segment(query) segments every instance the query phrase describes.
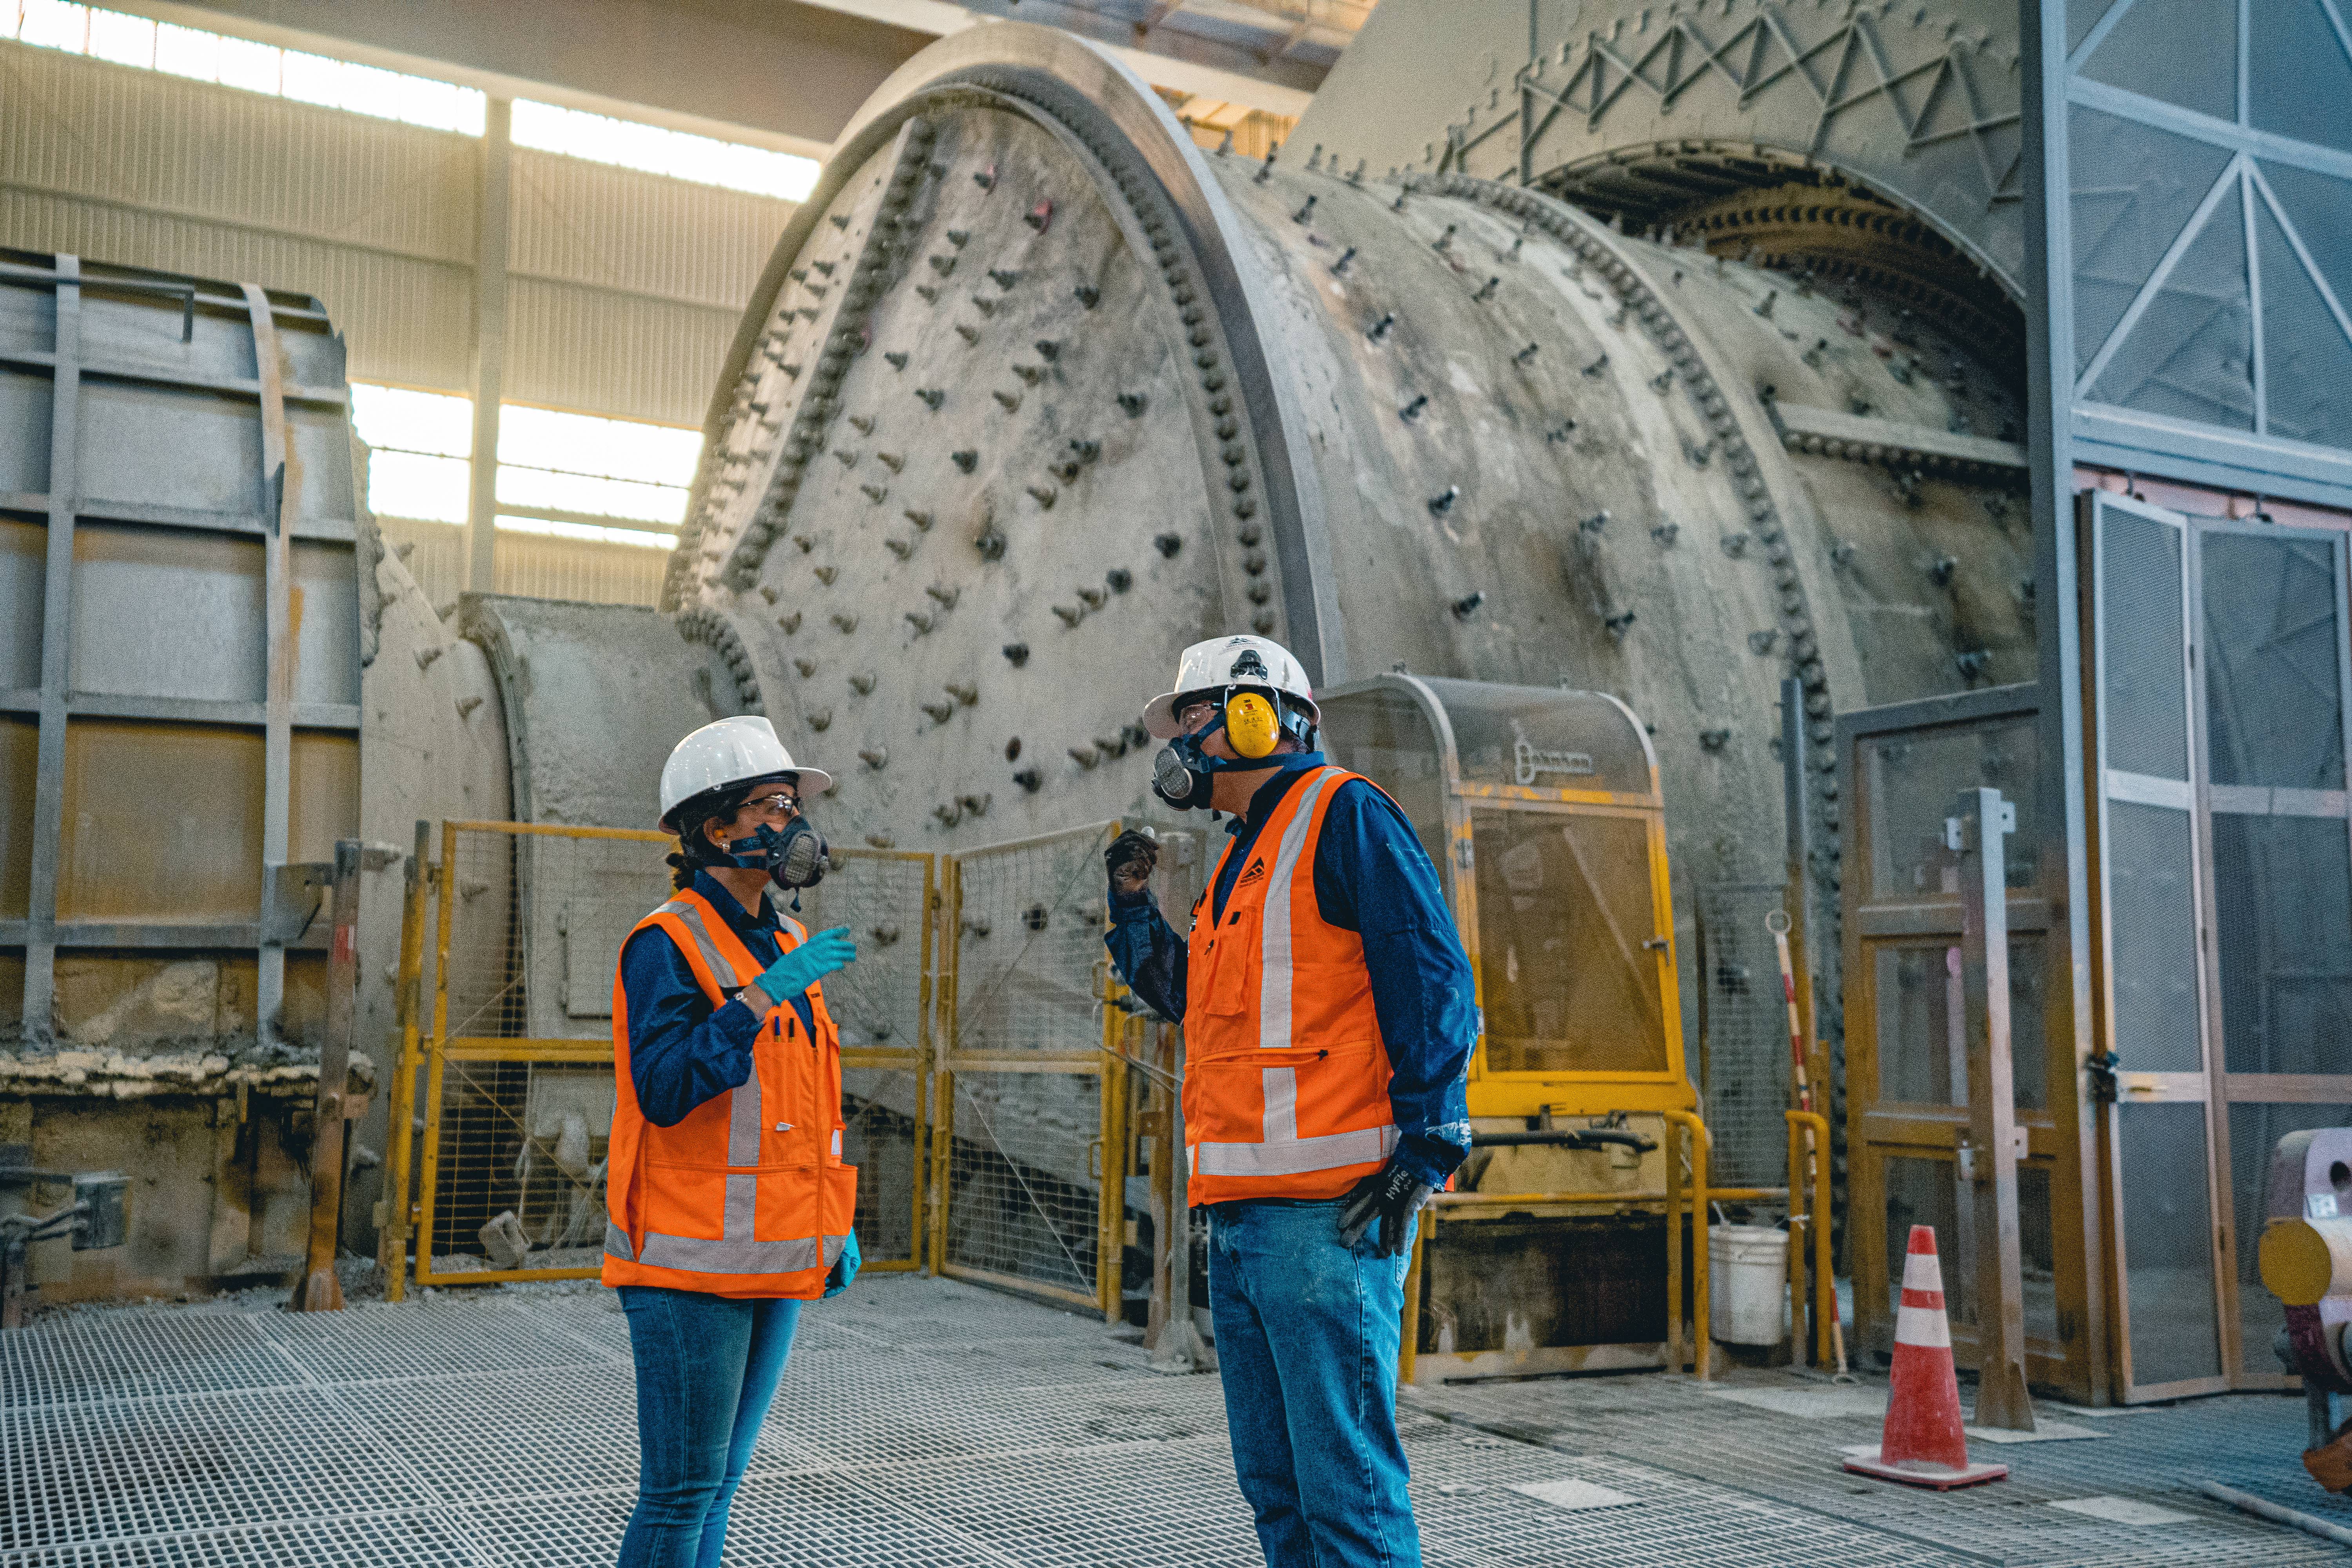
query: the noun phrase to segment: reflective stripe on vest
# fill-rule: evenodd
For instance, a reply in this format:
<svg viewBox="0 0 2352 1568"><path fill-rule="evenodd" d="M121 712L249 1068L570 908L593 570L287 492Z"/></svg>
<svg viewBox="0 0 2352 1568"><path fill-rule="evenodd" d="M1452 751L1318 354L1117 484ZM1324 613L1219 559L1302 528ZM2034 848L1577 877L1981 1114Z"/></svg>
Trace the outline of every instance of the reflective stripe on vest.
<svg viewBox="0 0 2352 1568"><path fill-rule="evenodd" d="M1287 1048L1292 1043L1292 985L1293 974L1292 884L1322 792L1339 769L1324 768L1306 785L1279 843L1264 902L1259 1048ZM1267 1138L1274 1138L1270 1093ZM1287 1098L1295 1103L1295 1081ZM1289 1135L1296 1137L1295 1122Z"/></svg>
<svg viewBox="0 0 2352 1568"><path fill-rule="evenodd" d="M831 1236L764 1242L745 1239L683 1237L648 1232L642 1257L634 1254L628 1235L608 1218L604 1251L624 1261L693 1273L759 1275L793 1273L817 1268L820 1260L829 1269L845 1249L846 1236Z"/></svg>
<svg viewBox="0 0 2352 1568"><path fill-rule="evenodd" d="M758 1071L754 1070L742 1085L730 1089L727 1163L731 1165L750 1165L759 1163L763 1110ZM674 915L687 927L713 976L719 977L722 989L731 978L738 988L749 983L747 978L736 975L735 967L717 944L703 920L699 901L674 900L661 905L656 912ZM741 1236L748 1241L751 1232L753 1177L729 1177L726 1205L727 1236L734 1237L739 1206L741 1214ZM744 1184L740 1196L737 1184Z"/></svg>
<svg viewBox="0 0 2352 1568"><path fill-rule="evenodd" d="M1268 1139L1263 1143L1204 1142L1196 1145L1196 1168L1200 1174L1211 1176L1260 1176L1296 1175L1385 1160L1400 1140L1393 1124L1309 1138Z"/></svg>

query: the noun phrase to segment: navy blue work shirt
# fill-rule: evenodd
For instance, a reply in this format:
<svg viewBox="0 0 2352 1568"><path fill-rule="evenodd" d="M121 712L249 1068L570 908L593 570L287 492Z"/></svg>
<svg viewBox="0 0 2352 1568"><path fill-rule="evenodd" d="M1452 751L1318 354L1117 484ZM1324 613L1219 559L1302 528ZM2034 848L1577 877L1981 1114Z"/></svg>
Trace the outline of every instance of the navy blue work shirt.
<svg viewBox="0 0 2352 1568"><path fill-rule="evenodd" d="M634 933L623 948L620 967L626 1000L632 1079L640 1110L655 1126L674 1127L698 1106L749 1080L752 1070L752 1047L768 1006L763 993L752 992L751 1004L740 995L715 1009L683 953L665 931L651 927ZM730 891L706 870L697 870L689 887L711 905L763 969L781 958L780 922L763 892L757 915L747 912ZM814 1037L814 1010L804 994L790 1003Z"/></svg>
<svg viewBox="0 0 2352 1568"><path fill-rule="evenodd" d="M1312 879L1319 915L1327 923L1357 932L1362 939L1376 1016L1391 1069L1390 1097L1401 1140L1395 1156L1433 1186L1441 1185L1469 1152L1465 1069L1477 1035L1475 994L1469 962L1431 862L1410 822L1389 796L1365 781L1350 779L1335 790L1317 847ZM1115 966L1137 996L1166 1018L1181 1020L1186 1000L1187 942L1167 922L1148 888L1129 898L1112 898L1112 927L1105 937ZM1211 919L1222 919L1231 891L1265 821L1306 773L1326 764L1321 752L1283 756L1280 771L1255 792L1245 814L1226 825L1236 841L1211 892Z"/></svg>

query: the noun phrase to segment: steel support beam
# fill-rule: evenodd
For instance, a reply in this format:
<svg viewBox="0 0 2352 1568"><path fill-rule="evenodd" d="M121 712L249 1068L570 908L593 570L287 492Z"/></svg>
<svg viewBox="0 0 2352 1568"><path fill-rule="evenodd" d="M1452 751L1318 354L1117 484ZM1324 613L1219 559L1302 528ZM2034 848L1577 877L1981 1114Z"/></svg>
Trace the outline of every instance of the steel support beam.
<svg viewBox="0 0 2352 1568"><path fill-rule="evenodd" d="M2025 240L2023 290L2027 339L2027 437L2035 546L2036 637L2040 658L2039 752L2042 772L2039 822L2020 826L2041 840L2044 898L2063 900L2071 980L2064 1035L2053 1031L2048 1045L2083 1065L2093 1049L2091 930L2077 536L2071 437L2075 334L2072 295L2071 201L2067 134L2067 23L2064 6L2020 0ZM2110 1398L2111 1354L2100 1260L2108 1255L2097 1181L2100 1108L2087 1092L2076 1127L2058 1129L2078 1145L2065 1166L2081 1173L2085 1279L2083 1331L2094 1405Z"/></svg>
<svg viewBox="0 0 2352 1568"><path fill-rule="evenodd" d="M473 405L472 450L468 508L468 591L494 593L497 458L506 333L511 195L511 100L494 97L488 100L478 191L475 331L472 385Z"/></svg>
<svg viewBox="0 0 2352 1568"><path fill-rule="evenodd" d="M52 418L49 451L39 717L32 826L22 1031L26 1039L45 1043L53 1039L55 935L63 805L74 533L80 485L79 451L80 299L79 258L61 256L55 260Z"/></svg>
<svg viewBox="0 0 2352 1568"><path fill-rule="evenodd" d="M250 282L242 286L249 308L257 374L260 386L260 510L269 528L264 538L264 606L266 657L263 710L264 790L262 829L262 906L268 909L273 868L287 862L290 838L292 684L295 658L291 608L291 527L301 489L299 463L286 418L283 387L286 364L266 289ZM265 931L257 948L257 1035L264 1044L278 1041L283 994L285 946Z"/></svg>

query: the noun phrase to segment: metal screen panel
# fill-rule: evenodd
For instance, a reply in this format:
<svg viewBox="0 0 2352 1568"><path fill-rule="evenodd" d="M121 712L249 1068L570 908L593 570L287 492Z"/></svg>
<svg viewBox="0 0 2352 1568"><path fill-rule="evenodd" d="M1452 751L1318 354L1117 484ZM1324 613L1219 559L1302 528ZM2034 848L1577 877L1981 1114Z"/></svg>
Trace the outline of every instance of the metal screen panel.
<svg viewBox="0 0 2352 1568"><path fill-rule="evenodd" d="M1650 870L1649 820L1640 816L1553 815L1487 808L1471 811L1481 927L1478 955L1486 1072L1664 1072L1667 1065L1656 945L1660 938Z"/></svg>
<svg viewBox="0 0 2352 1568"><path fill-rule="evenodd" d="M1092 1302L1098 1295L1097 1254L1102 1182L1090 1162L1099 1160L1100 1079L1093 1074L962 1072L955 1077L951 1143L946 1175L945 1265L1034 1285Z"/></svg>
<svg viewBox="0 0 2352 1568"><path fill-rule="evenodd" d="M939 1207L932 1220L934 1256L941 1271L981 1277L1072 1302L1117 1310L1118 1250L1125 1215L1122 1125L1128 1099L1123 1070L1104 1047L1126 1016L1108 1005L1116 988L1102 940L1107 922L1101 854L1121 826L1112 822L967 852L952 858L945 917L947 974L940 1072L935 1080L932 1171Z"/></svg>
<svg viewBox="0 0 2352 1568"><path fill-rule="evenodd" d="M1861 761L1870 823L1869 895L1879 900L1946 895L1934 866L1946 819L1957 791L1977 785L1997 788L2017 806L2021 824L2038 819L2039 750L2034 719L2025 718L1898 732L1866 742ZM2039 847L2031 834L2020 833L2010 839L2005 858L2009 887L2014 890L2032 889L2039 872Z"/></svg>
<svg viewBox="0 0 2352 1568"><path fill-rule="evenodd" d="M1713 1140L1709 1161L1711 1184L1727 1186L1780 1186L1787 1184L1787 1127L1782 1112L1794 1102L1790 1091L1791 1062L1787 1016L1772 936L1765 924L1766 915L1783 908L1783 887L1776 884L1705 884L1696 890L1701 963L1702 1079L1706 1121Z"/></svg>
<svg viewBox="0 0 2352 1568"><path fill-rule="evenodd" d="M1101 1033L1095 976L1107 953L1102 941L1107 923L1101 854L1118 829L1116 824L1083 828L959 856L954 1050L971 1054L1092 1052L1099 1047Z"/></svg>

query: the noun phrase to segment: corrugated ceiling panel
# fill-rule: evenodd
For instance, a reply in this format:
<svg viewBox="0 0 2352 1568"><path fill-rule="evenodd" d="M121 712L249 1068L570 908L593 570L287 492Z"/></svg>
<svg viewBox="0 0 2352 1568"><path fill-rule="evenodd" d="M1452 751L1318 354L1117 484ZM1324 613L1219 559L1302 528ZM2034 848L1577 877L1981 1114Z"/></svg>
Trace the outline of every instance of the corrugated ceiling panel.
<svg viewBox="0 0 2352 1568"><path fill-rule="evenodd" d="M0 184L80 195L193 216L229 220L433 259L469 262L474 243L473 204L480 144L467 138L30 47L0 43Z"/></svg>
<svg viewBox="0 0 2352 1568"><path fill-rule="evenodd" d="M0 188L0 246L38 251L68 253L116 264L149 268L310 293L321 299L334 325L346 334L352 377L462 390L470 377L471 270L221 224L185 219L113 205Z"/></svg>
<svg viewBox="0 0 2352 1568"><path fill-rule="evenodd" d="M512 400L698 426L707 412L709 396L738 323L737 309L667 303L568 285L517 279L510 289L505 395Z"/></svg>
<svg viewBox="0 0 2352 1568"><path fill-rule="evenodd" d="M516 273L621 289L740 310L752 289L795 205L520 148L513 153L513 216L510 268Z"/></svg>

